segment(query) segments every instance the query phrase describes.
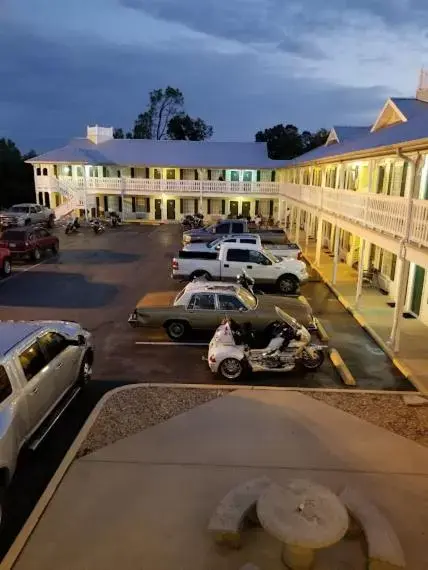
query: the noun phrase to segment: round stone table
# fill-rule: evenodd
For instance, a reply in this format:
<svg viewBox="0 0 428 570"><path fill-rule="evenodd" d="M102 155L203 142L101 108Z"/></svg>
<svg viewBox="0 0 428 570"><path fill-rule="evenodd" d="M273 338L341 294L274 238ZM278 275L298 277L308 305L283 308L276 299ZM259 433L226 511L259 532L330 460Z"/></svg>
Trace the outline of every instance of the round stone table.
<svg viewBox="0 0 428 570"><path fill-rule="evenodd" d="M306 570L312 567L314 559L314 550L332 545L339 541L345 534L348 528L349 521L347 511L337 496L328 489L322 486L306 480L295 480L288 483L286 487L282 487L274 483L265 490L258 500L257 505L257 512L260 523L265 530L283 543L283 561L287 567L293 570Z"/></svg>

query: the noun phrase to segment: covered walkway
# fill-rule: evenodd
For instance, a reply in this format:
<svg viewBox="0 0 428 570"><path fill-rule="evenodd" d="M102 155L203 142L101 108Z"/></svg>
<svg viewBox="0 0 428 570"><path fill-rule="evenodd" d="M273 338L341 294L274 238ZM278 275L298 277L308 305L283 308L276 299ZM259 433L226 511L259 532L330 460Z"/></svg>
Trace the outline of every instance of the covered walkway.
<svg viewBox="0 0 428 570"><path fill-rule="evenodd" d="M364 321L378 336L383 343L388 343L393 323L394 308L387 304L392 300L388 296L376 289L363 287L362 294L357 308L356 304L357 271L345 263L339 262L337 269L336 282L334 289L340 296L340 300L357 311ZM419 390L428 393L428 328L420 320L402 318L400 324L400 347L395 356L397 360L410 374L410 378ZM331 284L333 277L333 258L322 250L320 264L316 268L327 282ZM308 261L315 265L315 241L311 239L307 245L303 230L300 235L300 244Z"/></svg>

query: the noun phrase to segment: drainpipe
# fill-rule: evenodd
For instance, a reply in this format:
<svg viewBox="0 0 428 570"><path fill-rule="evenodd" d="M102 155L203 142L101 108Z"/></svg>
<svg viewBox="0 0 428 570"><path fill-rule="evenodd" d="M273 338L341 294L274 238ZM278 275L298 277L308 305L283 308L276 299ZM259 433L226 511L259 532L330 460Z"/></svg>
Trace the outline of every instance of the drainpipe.
<svg viewBox="0 0 428 570"><path fill-rule="evenodd" d="M399 260L399 268L397 294L396 304L394 311L393 322L390 337L388 341L394 353L399 352L400 328L400 323L405 304L409 271L409 263L406 258L406 246L409 241L412 219L413 199L415 188L417 170L421 156L418 152L415 160L405 155L397 148L396 156L409 164L411 175L407 200L406 217L403 237L400 241L400 246L398 258Z"/></svg>

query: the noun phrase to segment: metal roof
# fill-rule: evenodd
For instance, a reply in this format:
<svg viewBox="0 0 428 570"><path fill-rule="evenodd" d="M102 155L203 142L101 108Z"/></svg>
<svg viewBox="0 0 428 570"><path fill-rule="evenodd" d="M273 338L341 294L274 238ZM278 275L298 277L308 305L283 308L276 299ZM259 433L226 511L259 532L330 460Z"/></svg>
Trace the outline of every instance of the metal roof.
<svg viewBox="0 0 428 570"><path fill-rule="evenodd" d="M402 98L392 97L391 100L406 118L409 120L414 117L419 116L428 112L428 103L419 100L415 98Z"/></svg>
<svg viewBox="0 0 428 570"><path fill-rule="evenodd" d="M340 143L349 140L357 138L369 133L371 126L334 126L333 128L338 138Z"/></svg>
<svg viewBox="0 0 428 570"><path fill-rule="evenodd" d="M43 328L42 324L35 322L4 321L3 321L0 321L0 356L3 356L16 345L29 336Z"/></svg>
<svg viewBox="0 0 428 570"><path fill-rule="evenodd" d="M283 166L291 166L313 161L344 155L350 153L367 150L373 150L379 147L394 145L411 141L415 141L428 138L428 114L423 113L416 116L406 122L383 128L377 131L358 138L349 140L342 143L319 147L294 159L284 162Z"/></svg>
<svg viewBox="0 0 428 570"><path fill-rule="evenodd" d="M143 166L198 168L206 167L223 169L230 168L267 168L274 169L279 163L268 158L267 147L266 143L241 142L181 141L138 139L113 139L96 145L86 139L73 139L69 144L63 147L38 156L28 161L32 163L52 162L57 163L73 163L97 165L120 165Z"/></svg>

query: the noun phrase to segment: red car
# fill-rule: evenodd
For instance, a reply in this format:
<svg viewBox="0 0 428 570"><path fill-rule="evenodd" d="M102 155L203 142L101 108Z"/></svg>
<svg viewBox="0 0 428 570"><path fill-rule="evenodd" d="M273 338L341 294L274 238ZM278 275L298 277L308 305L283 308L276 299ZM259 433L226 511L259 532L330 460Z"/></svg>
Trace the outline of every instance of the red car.
<svg viewBox="0 0 428 570"><path fill-rule="evenodd" d="M3 277L8 277L11 273L12 268L11 259L11 253L9 249L4 247L0 247L0 275Z"/></svg>
<svg viewBox="0 0 428 570"><path fill-rule="evenodd" d="M4 231L0 239L0 247L9 248L12 258L23 257L28 257L36 261L40 260L41 256L46 250L50 250L54 255L58 253L59 249L59 242L58 238L54 236L47 230L43 228L12 228Z"/></svg>

